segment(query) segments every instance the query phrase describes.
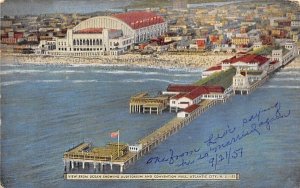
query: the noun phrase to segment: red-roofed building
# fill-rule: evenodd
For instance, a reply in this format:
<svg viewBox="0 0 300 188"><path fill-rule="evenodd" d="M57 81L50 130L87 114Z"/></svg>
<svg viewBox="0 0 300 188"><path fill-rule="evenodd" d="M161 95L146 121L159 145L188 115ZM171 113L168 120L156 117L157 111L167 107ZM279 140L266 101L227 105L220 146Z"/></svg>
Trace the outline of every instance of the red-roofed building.
<svg viewBox="0 0 300 188"><path fill-rule="evenodd" d="M84 20L72 29L68 29L67 32L66 37L62 38L56 38L56 49L45 51L45 55L64 56L87 56L116 55L120 54L132 48L134 43L140 43L147 42L151 39L158 38L167 32L167 23L163 18L163 17L153 12L143 11L130 11L132 12L121 13L108 16L99 16Z"/></svg>
<svg viewBox="0 0 300 188"><path fill-rule="evenodd" d="M238 68L242 70L268 70L269 64L271 61L271 59L265 57L260 55L248 54L240 56L235 56L229 59L226 59L222 61L222 70L226 70L227 69L231 66Z"/></svg>
<svg viewBox="0 0 300 188"><path fill-rule="evenodd" d="M190 85L185 85L173 84L169 84L167 88L167 92L162 93L165 94L171 94L186 93L190 92L200 86Z"/></svg>
<svg viewBox="0 0 300 188"><path fill-rule="evenodd" d="M183 85L169 85L168 89L174 92L175 91L180 94L174 95L176 96L171 97L170 102L170 112L174 110L177 112L179 108L180 109L184 109L194 104L196 104L200 103L201 99L222 100L227 97L227 94L224 88L220 86L203 86Z"/></svg>
<svg viewBox="0 0 300 188"><path fill-rule="evenodd" d="M133 11L131 12L122 13L118 14L115 14L112 16L121 20L131 27L133 29L139 29L162 23L164 23L164 18L152 12L138 11Z"/></svg>
<svg viewBox="0 0 300 188"><path fill-rule="evenodd" d="M213 74L213 73L222 71L222 65L220 64L215 65L217 66L213 66L209 68L202 72L202 78L205 78Z"/></svg>
<svg viewBox="0 0 300 188"><path fill-rule="evenodd" d="M177 117L182 118L189 117L191 113L195 111L195 110L199 108L199 105L195 104L192 105L186 108L182 111L177 113Z"/></svg>

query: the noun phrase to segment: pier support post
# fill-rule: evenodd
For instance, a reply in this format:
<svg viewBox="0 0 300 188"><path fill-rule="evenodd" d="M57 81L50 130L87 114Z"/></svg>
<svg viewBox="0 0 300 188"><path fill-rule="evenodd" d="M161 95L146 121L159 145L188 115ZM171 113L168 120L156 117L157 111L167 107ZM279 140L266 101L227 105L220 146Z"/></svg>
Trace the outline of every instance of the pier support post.
<svg viewBox="0 0 300 188"><path fill-rule="evenodd" d="M123 166L125 165L120 165L120 173L123 173Z"/></svg>
<svg viewBox="0 0 300 188"><path fill-rule="evenodd" d="M85 162L82 162L82 167L84 170L85 166Z"/></svg>
<svg viewBox="0 0 300 188"><path fill-rule="evenodd" d="M100 162L98 168L99 172L102 172L102 164Z"/></svg>
<svg viewBox="0 0 300 188"><path fill-rule="evenodd" d="M104 166L104 164L100 163L99 162L100 172L103 172Z"/></svg>
<svg viewBox="0 0 300 188"><path fill-rule="evenodd" d="M72 161L71 164L71 168L74 169L74 163L76 162Z"/></svg>
<svg viewBox="0 0 300 188"><path fill-rule="evenodd" d="M67 161L65 160L63 160L64 164L64 170L66 173L67 169Z"/></svg>
<svg viewBox="0 0 300 188"><path fill-rule="evenodd" d="M98 164L94 162L93 164L94 168L95 171L97 166L97 165Z"/></svg>
<svg viewBox="0 0 300 188"><path fill-rule="evenodd" d="M113 170L113 165L114 164L110 163L110 169Z"/></svg>

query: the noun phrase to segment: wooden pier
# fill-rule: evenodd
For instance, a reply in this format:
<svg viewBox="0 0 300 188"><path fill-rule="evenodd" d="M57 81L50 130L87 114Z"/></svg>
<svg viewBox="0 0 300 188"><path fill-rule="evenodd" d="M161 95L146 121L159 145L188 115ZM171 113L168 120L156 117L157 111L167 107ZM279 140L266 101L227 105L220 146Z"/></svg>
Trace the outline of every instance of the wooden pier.
<svg viewBox="0 0 300 188"><path fill-rule="evenodd" d="M104 166L109 164L111 171L113 168L113 166L119 166L120 173L130 165L144 155L149 152L160 143L167 139L170 136L174 134L187 125L193 120L207 110L218 103L226 101L210 100L203 100L199 103L199 107L192 112L189 117L181 118L176 117L171 120L158 129L136 142L142 146L141 150L136 152L132 152L128 150L129 145L123 144L119 144L119 152L118 150L117 143L110 143L103 147L94 147L89 143L81 143L65 152L63 160L64 162L65 173L70 172L75 168L79 168L81 166L83 170L87 165L89 168L91 163L95 171L99 173L103 172Z"/></svg>
<svg viewBox="0 0 300 188"><path fill-rule="evenodd" d="M181 118L179 117L175 117L161 127L141 139L136 144L142 147L139 150L134 152L129 150L129 146L121 143L110 143L103 147L94 147L89 143L81 143L65 152L63 158L66 174L68 170L67 166L69 165L69 170L71 171L76 167L81 165L84 170L86 163L88 167L93 163L94 172L103 172L104 166L109 164L111 171L115 165L119 166L120 173L130 165L141 157L149 152L160 143L167 139L170 136L174 134L184 127L208 109L219 103L226 102L227 98L223 100L201 100L197 108L186 117ZM148 93L141 93L130 98L130 113L144 113L148 112L150 113L154 112L158 114L163 112L161 111L166 109L169 98L166 96L149 97ZM269 75L278 70L282 66L272 71L262 79L253 83L247 90L245 94L248 94L264 83L269 77Z"/></svg>
<svg viewBox="0 0 300 188"><path fill-rule="evenodd" d="M154 97L150 97L148 93L144 92L131 97L130 101L130 105L129 112L132 113L148 113L152 114L153 113L158 114L162 114L162 111L166 109L168 104L169 97L167 96L162 95Z"/></svg>
<svg viewBox="0 0 300 188"><path fill-rule="evenodd" d="M152 148L156 146L161 142L165 140L170 136L175 133L179 130L187 125L193 120L204 112L209 108L221 102L222 101L214 100L203 100L203 101L199 103L199 107L191 113L189 117L181 118L176 117L158 129L138 141L139 144L142 144L142 154L149 152Z"/></svg>

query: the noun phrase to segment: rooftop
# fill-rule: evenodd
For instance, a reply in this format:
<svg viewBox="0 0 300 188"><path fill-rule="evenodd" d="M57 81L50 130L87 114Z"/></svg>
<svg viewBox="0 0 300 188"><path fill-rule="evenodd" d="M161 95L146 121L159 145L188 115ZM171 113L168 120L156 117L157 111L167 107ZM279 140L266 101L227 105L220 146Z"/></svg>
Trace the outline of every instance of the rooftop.
<svg viewBox="0 0 300 188"><path fill-rule="evenodd" d="M191 85L183 85L173 84L169 84L167 88L167 91L172 92L186 92L184 93L190 92L198 87L199 86Z"/></svg>
<svg viewBox="0 0 300 188"><path fill-rule="evenodd" d="M184 97L188 98L192 100L200 96L200 95L212 93L223 93L225 89L221 86L194 86L186 85L186 87L195 88L188 92L184 92L177 95L171 98L176 99L178 99ZM184 85L181 86L181 88L185 89ZM177 92L183 92L181 91L177 90L179 91Z"/></svg>
<svg viewBox="0 0 300 188"><path fill-rule="evenodd" d="M264 64L269 61L269 58L264 57L264 56L252 54L246 54L246 55L239 57L235 56L229 59L226 59L221 62L226 63L228 63L233 64L238 62L251 63L258 63L259 65L260 66Z"/></svg>
<svg viewBox="0 0 300 188"><path fill-rule="evenodd" d="M164 21L163 17L160 16L152 12L140 11L134 11L130 12L122 13L112 15L112 16L121 20L126 23L133 29L138 29L152 25L160 23L163 23Z"/></svg>
<svg viewBox="0 0 300 188"><path fill-rule="evenodd" d="M220 65L215 65L217 66L213 66L205 70L206 71L210 71L221 70L222 68L222 66Z"/></svg>
<svg viewBox="0 0 300 188"><path fill-rule="evenodd" d="M200 79L200 80L194 83L194 85L203 86L221 86L226 89L232 85L232 79L233 77L236 73L236 69L232 67L232 68L229 69L225 71L217 72L208 77L204 78L205 79Z"/></svg>
<svg viewBox="0 0 300 188"><path fill-rule="evenodd" d="M185 112L190 113L197 109L199 106L200 105L194 104L192 105L191 105L183 110Z"/></svg>
<svg viewBox="0 0 300 188"><path fill-rule="evenodd" d="M204 87L199 87L195 89L191 92L183 96L187 98L188 98L192 100L200 96L200 95L207 94L210 92Z"/></svg>
<svg viewBox="0 0 300 188"><path fill-rule="evenodd" d="M103 32L103 28L84 28L86 29L79 30L74 33L78 34L98 34ZM114 32L118 30L115 29L109 29L110 32Z"/></svg>

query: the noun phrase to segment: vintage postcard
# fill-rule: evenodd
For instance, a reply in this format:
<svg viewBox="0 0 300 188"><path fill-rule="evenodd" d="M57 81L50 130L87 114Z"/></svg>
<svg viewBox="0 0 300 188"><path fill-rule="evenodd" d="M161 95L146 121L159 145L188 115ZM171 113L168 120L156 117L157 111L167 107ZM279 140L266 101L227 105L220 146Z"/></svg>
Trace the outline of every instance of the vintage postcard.
<svg viewBox="0 0 300 188"><path fill-rule="evenodd" d="M0 0L1 12L1 63L0 67L1 127L0 143L1 147L1 188L32 188L49 187L70 188L93 187L133 187L142 188L177 187L188 188L193 187L300 188L300 182L300 23L300 1L283 0L74 0Z"/></svg>

